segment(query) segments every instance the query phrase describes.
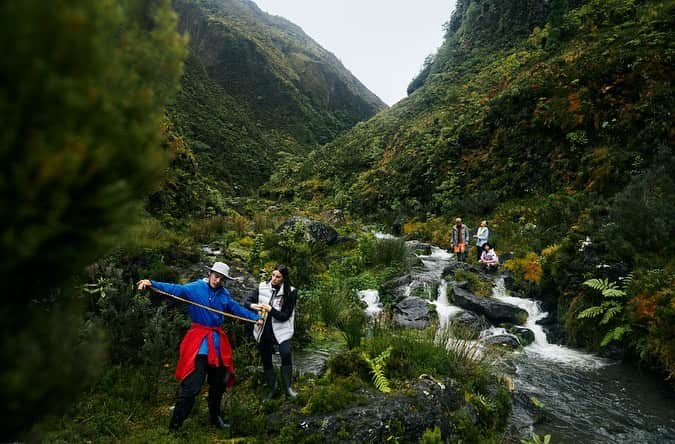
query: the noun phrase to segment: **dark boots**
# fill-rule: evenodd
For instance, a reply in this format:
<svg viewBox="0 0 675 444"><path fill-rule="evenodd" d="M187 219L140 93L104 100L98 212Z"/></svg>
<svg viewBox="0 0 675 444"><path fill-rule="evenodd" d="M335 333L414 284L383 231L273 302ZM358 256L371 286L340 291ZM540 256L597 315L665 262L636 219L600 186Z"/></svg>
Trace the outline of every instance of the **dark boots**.
<svg viewBox="0 0 675 444"><path fill-rule="evenodd" d="M221 415L221 410L220 406L222 397L222 393L217 389L212 391L212 390L209 391L208 402L209 417L211 425L212 425L219 429L225 429L230 427L230 425L224 421Z"/></svg>
<svg viewBox="0 0 675 444"><path fill-rule="evenodd" d="M176 431L180 428L192 409L194 404L194 397L179 397L174 407L174 408L171 420L170 419L169 430Z"/></svg>
<svg viewBox="0 0 675 444"><path fill-rule="evenodd" d="M264 372L266 383L267 383L268 391L267 395L265 399L268 400L272 399L275 395L278 389L277 378L274 368L269 369L265 369Z"/></svg>
<svg viewBox="0 0 675 444"><path fill-rule="evenodd" d="M289 366L281 366L281 370L282 377L284 384L285 393L288 399L293 399L297 397L297 393L291 388L292 374L292 366L288 365Z"/></svg>

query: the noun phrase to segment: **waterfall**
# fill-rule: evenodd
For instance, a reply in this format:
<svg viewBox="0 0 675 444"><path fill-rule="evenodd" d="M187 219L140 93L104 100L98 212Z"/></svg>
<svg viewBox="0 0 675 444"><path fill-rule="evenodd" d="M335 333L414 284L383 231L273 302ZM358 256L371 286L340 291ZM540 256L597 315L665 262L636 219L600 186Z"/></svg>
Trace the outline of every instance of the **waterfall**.
<svg viewBox="0 0 675 444"><path fill-rule="evenodd" d="M546 317L548 313L541 310L540 302L530 299L508 296L504 283L504 278L500 276L496 281L493 290L493 298L509 304L517 306L527 311L528 317L525 327L529 329L534 333L535 339L533 343L524 348L526 354L536 354L541 358L549 361L553 361L561 364L593 368L597 368L608 364L608 361L594 355L575 350L559 345L549 343L542 326L537 324L538 321Z"/></svg>

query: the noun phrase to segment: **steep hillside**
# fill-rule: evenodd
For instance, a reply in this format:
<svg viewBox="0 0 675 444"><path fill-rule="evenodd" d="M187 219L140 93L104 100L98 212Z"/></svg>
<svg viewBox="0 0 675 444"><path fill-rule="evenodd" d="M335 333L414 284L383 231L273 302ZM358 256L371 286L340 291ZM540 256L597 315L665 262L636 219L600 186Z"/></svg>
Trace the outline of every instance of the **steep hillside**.
<svg viewBox="0 0 675 444"><path fill-rule="evenodd" d="M394 222L406 234L448 246L449 223L457 215L463 216L473 229L477 220L490 219L491 239L501 252L511 252L514 258L505 264L523 292L545 299L548 312L563 325L556 339L635 359L675 377L675 262L667 244L675 218L673 96L675 0L592 0L585 2L558 0L462 0L448 25L446 40L435 56L428 58L419 76L411 84L409 97L309 155L306 162L291 157L264 188L271 194L291 195L346 210L378 222ZM602 284L584 285L591 278L605 279Z"/></svg>
<svg viewBox="0 0 675 444"><path fill-rule="evenodd" d="M411 84L411 96L317 151L302 169L296 189L314 187L313 192L329 190L336 204L364 214L394 215L401 212L411 215L488 212L504 200L551 193L562 190L591 191L607 195L621 189L629 179L628 171L647 167L659 147L672 143L672 50L673 1L592 1L574 10L575 1L521 1L462 0L447 27L446 42ZM290 191L282 181L268 185L270 190Z"/></svg>
<svg viewBox="0 0 675 444"><path fill-rule="evenodd" d="M218 180L223 191L229 186L235 191L244 192L254 189L270 176L276 154L280 152L303 154L316 144L329 142L337 135L385 107L381 101L346 70L335 56L321 47L295 25L282 18L265 14L250 0L174 0L174 6L180 17L180 29L189 34L191 54L186 64L183 88L171 110L171 116L178 133L184 137L197 157L200 172Z"/></svg>

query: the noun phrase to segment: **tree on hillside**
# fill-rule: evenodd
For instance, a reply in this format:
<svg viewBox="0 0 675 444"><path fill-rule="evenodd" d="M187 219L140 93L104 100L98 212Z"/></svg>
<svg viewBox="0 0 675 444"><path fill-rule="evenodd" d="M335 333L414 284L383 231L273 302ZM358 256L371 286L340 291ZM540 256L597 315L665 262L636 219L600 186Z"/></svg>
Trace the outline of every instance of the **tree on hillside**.
<svg viewBox="0 0 675 444"><path fill-rule="evenodd" d="M1 414L4 423L0 438L12 438L77 393L77 388L95 371L101 350L78 337L81 321L74 292L68 289L73 275L112 245L129 221L130 208L139 203L160 177L167 160L160 146L160 125L166 103L176 92L186 51L186 39L176 32L177 19L168 0L65 0L61 1L21 0L0 3L0 115L0 242L3 253L0 259L3 293L0 351Z"/></svg>

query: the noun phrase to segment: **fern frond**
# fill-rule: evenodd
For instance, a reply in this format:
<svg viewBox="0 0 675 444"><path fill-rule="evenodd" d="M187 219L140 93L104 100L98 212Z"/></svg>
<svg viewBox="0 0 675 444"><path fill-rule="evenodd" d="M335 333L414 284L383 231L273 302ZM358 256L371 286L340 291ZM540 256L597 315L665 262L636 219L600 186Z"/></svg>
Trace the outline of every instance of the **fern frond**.
<svg viewBox="0 0 675 444"><path fill-rule="evenodd" d="M393 352L393 348L394 347L390 346L378 356L373 359L374 362L380 364L384 364L384 362L390 357L392 350Z"/></svg>
<svg viewBox="0 0 675 444"><path fill-rule="evenodd" d="M600 320L600 325L602 325L606 324L612 320L615 316L623 311L623 307L617 304L606 311L601 321Z"/></svg>
<svg viewBox="0 0 675 444"><path fill-rule="evenodd" d="M611 342L615 340L620 340L624 335L632 330L629 326L622 326L617 327L606 334L603 339L600 345L603 347L607 345Z"/></svg>
<svg viewBox="0 0 675 444"><path fill-rule="evenodd" d="M379 390L384 393L390 393L391 389L389 385L389 380L387 379L381 366L374 366L372 369L373 375L373 379L375 387Z"/></svg>
<svg viewBox="0 0 675 444"><path fill-rule="evenodd" d="M602 306L594 306L586 309L577 315L577 319L595 318L603 313L604 309Z"/></svg>
<svg viewBox="0 0 675 444"><path fill-rule="evenodd" d="M384 362L391 352L391 347L390 347L377 357L372 359L364 352L361 353L362 358L367 362L373 375L373 383L377 389L384 393L390 393L391 389L389 385L389 381L384 373Z"/></svg>
<svg viewBox="0 0 675 444"><path fill-rule="evenodd" d="M623 290L618 288L608 288L602 291L602 295L607 298L620 298L624 297L627 293Z"/></svg>
<svg viewBox="0 0 675 444"><path fill-rule="evenodd" d="M596 290L601 291L601 292L606 289L609 288L609 283L607 279L602 279L594 278L586 281L582 284Z"/></svg>

